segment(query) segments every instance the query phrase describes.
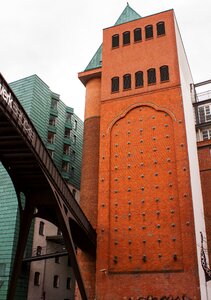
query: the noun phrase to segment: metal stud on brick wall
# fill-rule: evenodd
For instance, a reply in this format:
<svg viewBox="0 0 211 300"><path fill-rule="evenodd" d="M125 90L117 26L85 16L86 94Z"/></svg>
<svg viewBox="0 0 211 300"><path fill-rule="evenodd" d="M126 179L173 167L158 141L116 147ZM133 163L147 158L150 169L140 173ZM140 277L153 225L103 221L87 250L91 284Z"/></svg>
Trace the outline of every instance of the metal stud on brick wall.
<svg viewBox="0 0 211 300"><path fill-rule="evenodd" d="M141 203L144 204L145 202L144 198L143 200L142 198Z"/></svg>
<svg viewBox="0 0 211 300"><path fill-rule="evenodd" d="M129 141L126 143L129 145L132 143Z"/></svg>
<svg viewBox="0 0 211 300"><path fill-rule="evenodd" d="M175 199L174 198L172 195L168 198L171 200Z"/></svg>
<svg viewBox="0 0 211 300"><path fill-rule="evenodd" d="M118 228L115 227L114 230L116 233L118 230Z"/></svg>
<svg viewBox="0 0 211 300"><path fill-rule="evenodd" d="M176 227L176 225L177 224L173 223L172 222L171 227L175 228L173 227Z"/></svg>
<svg viewBox="0 0 211 300"><path fill-rule="evenodd" d="M114 181L118 181L118 178L115 178Z"/></svg>
<svg viewBox="0 0 211 300"><path fill-rule="evenodd" d="M162 226L159 224L157 224L156 227L159 228Z"/></svg>
<svg viewBox="0 0 211 300"><path fill-rule="evenodd" d="M115 153L115 157L118 157L118 155L119 154Z"/></svg>
<svg viewBox="0 0 211 300"><path fill-rule="evenodd" d="M161 200L159 198L155 198L155 202L159 202Z"/></svg>
<svg viewBox="0 0 211 300"><path fill-rule="evenodd" d="M164 124L165 127L168 127L168 124Z"/></svg>
<svg viewBox="0 0 211 300"><path fill-rule="evenodd" d="M144 178L144 174L141 174L141 178Z"/></svg>

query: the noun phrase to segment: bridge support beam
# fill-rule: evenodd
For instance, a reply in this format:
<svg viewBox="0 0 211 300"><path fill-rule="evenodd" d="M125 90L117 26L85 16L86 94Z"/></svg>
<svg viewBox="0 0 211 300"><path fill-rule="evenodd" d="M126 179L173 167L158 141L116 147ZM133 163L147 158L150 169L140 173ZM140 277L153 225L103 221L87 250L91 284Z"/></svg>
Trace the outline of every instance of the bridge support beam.
<svg viewBox="0 0 211 300"><path fill-rule="evenodd" d="M34 210L34 206L30 201L26 201L26 204L24 209L20 211L20 227L18 241L16 251L15 259L14 261L12 275L10 281L9 289L7 297L7 300L13 300L15 296L16 287L19 275L20 275L22 262L23 257L27 241L28 235L33 217Z"/></svg>

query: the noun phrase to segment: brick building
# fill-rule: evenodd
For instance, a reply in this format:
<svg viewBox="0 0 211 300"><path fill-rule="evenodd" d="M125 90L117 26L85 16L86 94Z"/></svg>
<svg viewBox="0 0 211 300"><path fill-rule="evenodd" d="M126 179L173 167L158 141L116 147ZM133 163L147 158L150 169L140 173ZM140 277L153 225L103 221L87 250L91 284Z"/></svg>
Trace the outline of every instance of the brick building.
<svg viewBox="0 0 211 300"><path fill-rule="evenodd" d="M205 233L204 217L197 152L194 119L192 104L195 100L192 77L173 9L146 17L142 17L127 4L115 25L103 30L103 42L84 71L79 74L79 78L86 87L86 97L83 158L81 188L81 205L92 224L97 230L98 237L96 265L94 259L81 252L79 257L89 299L107 300L112 299L138 299L154 297L160 300L163 296L184 299L208 299L209 287L206 283L200 260L200 232Z"/></svg>

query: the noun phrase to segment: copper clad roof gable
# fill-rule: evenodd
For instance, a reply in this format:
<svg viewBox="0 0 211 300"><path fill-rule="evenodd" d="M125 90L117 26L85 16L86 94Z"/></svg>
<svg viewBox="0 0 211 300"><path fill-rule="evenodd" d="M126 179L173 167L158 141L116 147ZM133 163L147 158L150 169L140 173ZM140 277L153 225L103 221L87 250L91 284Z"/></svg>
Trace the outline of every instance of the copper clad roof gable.
<svg viewBox="0 0 211 300"><path fill-rule="evenodd" d="M120 16L116 22L114 26L129 22L138 19L142 17L137 13L130 7L128 3L127 4L127 5ZM101 67L102 65L102 43L101 45L85 69L85 71Z"/></svg>

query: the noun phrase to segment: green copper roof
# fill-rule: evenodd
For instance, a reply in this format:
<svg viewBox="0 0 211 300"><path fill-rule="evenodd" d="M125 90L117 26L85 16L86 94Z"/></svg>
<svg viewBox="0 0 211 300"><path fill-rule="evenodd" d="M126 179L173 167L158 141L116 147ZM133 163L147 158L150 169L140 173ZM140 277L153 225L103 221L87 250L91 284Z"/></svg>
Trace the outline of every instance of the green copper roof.
<svg viewBox="0 0 211 300"><path fill-rule="evenodd" d="M119 25L127 22L133 21L142 17L137 13L130 7L128 3L127 2L127 6L126 7L116 22L115 25Z"/></svg>
<svg viewBox="0 0 211 300"><path fill-rule="evenodd" d="M142 17L137 13L130 7L128 3L127 4L127 5L120 16L116 22L114 26L129 22L138 19ZM101 67L102 65L102 43L101 45L87 66L85 70L85 71Z"/></svg>

